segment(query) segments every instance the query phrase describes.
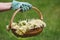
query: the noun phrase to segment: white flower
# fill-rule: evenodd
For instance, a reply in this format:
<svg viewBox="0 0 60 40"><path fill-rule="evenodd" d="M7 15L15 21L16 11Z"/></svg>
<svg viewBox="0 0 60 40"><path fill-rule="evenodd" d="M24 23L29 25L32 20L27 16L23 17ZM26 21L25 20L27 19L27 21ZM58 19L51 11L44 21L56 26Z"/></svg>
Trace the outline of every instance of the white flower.
<svg viewBox="0 0 60 40"><path fill-rule="evenodd" d="M27 30L26 26L23 26L21 27L17 30L16 31L17 34L22 35L27 31Z"/></svg>
<svg viewBox="0 0 60 40"><path fill-rule="evenodd" d="M32 20L27 23L30 23L32 26L32 28L35 24L35 28L40 27L42 27L44 25L45 28L46 24L42 21L39 19L32 19Z"/></svg>
<svg viewBox="0 0 60 40"><path fill-rule="evenodd" d="M7 31L9 29L9 25L7 25L6 27Z"/></svg>
<svg viewBox="0 0 60 40"><path fill-rule="evenodd" d="M18 25L21 26L27 25L27 21L25 20L23 21L19 21Z"/></svg>
<svg viewBox="0 0 60 40"><path fill-rule="evenodd" d="M14 26L18 24L14 22L12 22L11 26Z"/></svg>
<svg viewBox="0 0 60 40"><path fill-rule="evenodd" d="M17 30L16 33L20 35L23 35L23 31L22 33L21 30Z"/></svg>
<svg viewBox="0 0 60 40"><path fill-rule="evenodd" d="M20 27L17 25L18 24L13 22L11 26L11 29L18 29Z"/></svg>
<svg viewBox="0 0 60 40"><path fill-rule="evenodd" d="M24 26L19 28L23 33L25 33L27 28L25 27L27 26Z"/></svg>
<svg viewBox="0 0 60 40"><path fill-rule="evenodd" d="M37 25L41 26L45 25L43 26L46 27L46 23L39 19L36 19L35 22Z"/></svg>

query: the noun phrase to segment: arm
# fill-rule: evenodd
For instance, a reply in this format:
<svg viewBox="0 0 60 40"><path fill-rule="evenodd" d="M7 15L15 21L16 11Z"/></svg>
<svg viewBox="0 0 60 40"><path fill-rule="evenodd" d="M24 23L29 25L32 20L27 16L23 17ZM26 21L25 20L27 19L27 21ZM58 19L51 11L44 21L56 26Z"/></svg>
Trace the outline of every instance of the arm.
<svg viewBox="0 0 60 40"><path fill-rule="evenodd" d="M11 2L5 3L1 2L0 5L0 11L3 11L11 9L11 5L12 3Z"/></svg>

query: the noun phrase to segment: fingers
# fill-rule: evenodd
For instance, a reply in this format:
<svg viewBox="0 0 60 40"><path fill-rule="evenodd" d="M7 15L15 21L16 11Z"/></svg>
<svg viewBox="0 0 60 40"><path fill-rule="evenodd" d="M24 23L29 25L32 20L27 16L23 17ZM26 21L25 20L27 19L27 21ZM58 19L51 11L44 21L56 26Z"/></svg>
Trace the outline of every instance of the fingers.
<svg viewBox="0 0 60 40"><path fill-rule="evenodd" d="M32 5L28 4L22 4L20 7L23 12L26 11L27 11L32 8Z"/></svg>

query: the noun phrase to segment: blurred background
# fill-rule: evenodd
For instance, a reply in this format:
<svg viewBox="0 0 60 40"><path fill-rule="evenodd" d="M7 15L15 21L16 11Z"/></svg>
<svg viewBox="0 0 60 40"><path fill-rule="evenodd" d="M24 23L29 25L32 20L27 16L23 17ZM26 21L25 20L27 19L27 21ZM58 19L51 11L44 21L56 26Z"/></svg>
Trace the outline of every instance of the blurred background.
<svg viewBox="0 0 60 40"><path fill-rule="evenodd" d="M43 21L45 21L47 26L45 27L41 34L40 34L36 36L25 38L18 37L20 38L18 38L11 33L11 30L9 33L6 29L6 25L8 25L12 16L12 15L14 12L14 10L4 11L5 12L0 12L0 40L60 40L60 0L16 0L18 1L22 1L31 3L31 4L39 9L42 13L44 17ZM28 12L21 13L19 12L16 16L14 20L16 22L18 22L20 20L26 19L39 18L38 14L36 14L36 12L31 9L32 10L26 11ZM0 2L12 2L12 0L0 0Z"/></svg>

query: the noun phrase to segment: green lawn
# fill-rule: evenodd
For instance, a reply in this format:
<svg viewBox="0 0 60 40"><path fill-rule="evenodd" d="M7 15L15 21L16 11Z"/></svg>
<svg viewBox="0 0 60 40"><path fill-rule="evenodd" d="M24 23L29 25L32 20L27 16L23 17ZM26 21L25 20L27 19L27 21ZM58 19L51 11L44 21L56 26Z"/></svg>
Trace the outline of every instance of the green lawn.
<svg viewBox="0 0 60 40"><path fill-rule="evenodd" d="M20 1L25 1L30 3L38 8L39 8L39 9L42 13L44 17L44 21L45 21L47 25L44 29L42 33L38 35L33 37L23 38L20 37L20 38L15 37L11 32L7 32L6 29L6 25L10 23L9 22L11 18L12 14L14 11L12 10L7 11L3 12L0 12L0 40L60 40L60 0L17 0ZM18 13L15 18L14 21L16 21L16 22L21 19L22 20L26 18L28 19L28 18L32 19L30 18L39 18L39 17L34 11L30 10L29 11L22 13ZM4 1L2 2L9 2L13 0L8 1L10 0L0 0L0 2Z"/></svg>

